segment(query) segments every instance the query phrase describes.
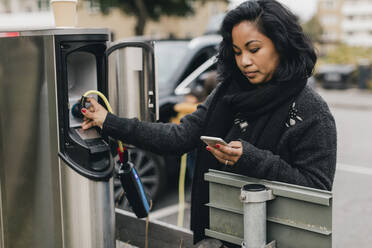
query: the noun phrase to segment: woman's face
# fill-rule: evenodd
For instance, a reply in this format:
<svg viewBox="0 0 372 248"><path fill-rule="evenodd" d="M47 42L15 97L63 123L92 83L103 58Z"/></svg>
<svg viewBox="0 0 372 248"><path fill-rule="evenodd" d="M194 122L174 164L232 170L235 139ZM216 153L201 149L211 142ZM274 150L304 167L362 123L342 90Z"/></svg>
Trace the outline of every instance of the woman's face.
<svg viewBox="0 0 372 248"><path fill-rule="evenodd" d="M260 84L269 81L272 77L279 61L279 56L272 41L266 36L259 32L255 24L248 21L243 21L233 27L232 32L232 41L236 64L244 76L253 84Z"/></svg>

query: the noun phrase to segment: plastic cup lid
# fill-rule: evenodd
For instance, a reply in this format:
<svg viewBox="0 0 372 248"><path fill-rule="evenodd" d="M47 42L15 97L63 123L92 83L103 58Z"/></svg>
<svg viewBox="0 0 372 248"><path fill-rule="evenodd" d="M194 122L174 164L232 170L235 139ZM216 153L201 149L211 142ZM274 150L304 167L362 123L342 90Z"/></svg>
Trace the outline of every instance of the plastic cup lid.
<svg viewBox="0 0 372 248"><path fill-rule="evenodd" d="M78 0L51 0L51 3L56 2L73 2L77 3Z"/></svg>

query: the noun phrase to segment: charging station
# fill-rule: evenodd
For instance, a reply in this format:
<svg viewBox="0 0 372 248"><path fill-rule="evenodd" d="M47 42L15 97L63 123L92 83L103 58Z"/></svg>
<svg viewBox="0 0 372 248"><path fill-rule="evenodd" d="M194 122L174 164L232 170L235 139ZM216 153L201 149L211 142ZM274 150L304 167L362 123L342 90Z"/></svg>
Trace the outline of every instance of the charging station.
<svg viewBox="0 0 372 248"><path fill-rule="evenodd" d="M115 247L115 214L113 190L114 161L109 139L101 135L99 130L94 128L86 131L81 130L82 118L72 114L72 109L79 101L84 93L90 90L97 90L107 96L116 114L123 117L136 117L141 120L152 121L157 120L157 92L154 76L154 65L153 48L150 43L126 42L111 43L108 29L59 28L57 29L16 31L14 37L0 37L0 208L0 248L29 247L48 248L52 247L81 248L108 248Z"/></svg>

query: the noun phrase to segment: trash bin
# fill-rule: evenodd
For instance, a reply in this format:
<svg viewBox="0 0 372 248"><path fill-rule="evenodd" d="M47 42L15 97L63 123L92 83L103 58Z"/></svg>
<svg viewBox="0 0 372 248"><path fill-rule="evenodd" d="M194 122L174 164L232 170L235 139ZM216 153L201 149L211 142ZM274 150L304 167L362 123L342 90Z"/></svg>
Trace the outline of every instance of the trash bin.
<svg viewBox="0 0 372 248"><path fill-rule="evenodd" d="M368 82L371 78L371 65L369 60L367 59L363 59L358 61L358 78L357 82L359 90L360 89L367 89Z"/></svg>
<svg viewBox="0 0 372 248"><path fill-rule="evenodd" d="M353 73L355 70L355 66L353 65L348 64L344 65L340 64L327 64L319 67L316 73L316 78L317 80L323 88L328 89L345 89L350 88L353 82Z"/></svg>

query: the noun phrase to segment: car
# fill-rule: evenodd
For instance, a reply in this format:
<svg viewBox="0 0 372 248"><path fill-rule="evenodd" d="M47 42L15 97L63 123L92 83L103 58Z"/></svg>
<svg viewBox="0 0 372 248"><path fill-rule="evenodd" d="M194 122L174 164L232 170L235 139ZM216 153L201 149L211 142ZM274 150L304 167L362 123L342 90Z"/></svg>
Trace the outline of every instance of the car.
<svg viewBox="0 0 372 248"><path fill-rule="evenodd" d="M318 66L316 71L315 78L320 83L323 88L328 89L345 89L350 88L355 80L356 82L355 75L356 69L354 65L350 64L326 64Z"/></svg>
<svg viewBox="0 0 372 248"><path fill-rule="evenodd" d="M159 104L160 122L168 122L169 118L172 113L169 109L168 105L173 105L184 100L184 96L192 90L192 87L197 87L197 84L190 84L198 80L196 76L201 76L201 73L207 70L215 69L215 66L206 68L205 67L204 63L208 63L212 57L216 55L217 51L217 47L221 40L221 36L217 35L205 35L188 41L186 49L182 51L174 49L174 48L160 42L155 43L155 59L158 69L159 100ZM169 57L177 57L175 65L174 64L170 70L169 68ZM162 55L169 53L169 50L173 50L171 56L164 56Z"/></svg>
<svg viewBox="0 0 372 248"><path fill-rule="evenodd" d="M181 39L183 40L168 39L154 40L147 38L134 38L138 40L154 42L154 52L155 58L156 78L158 85L159 107L159 122L169 122L171 118L177 114L173 108L175 104L183 101L186 95L198 87L202 87L203 81L203 76L208 72L216 69L216 61L215 56L217 53L218 45L222 39L220 35L213 34L209 35L205 35L189 40ZM154 203L164 191L168 185L173 184L178 177L180 160L179 156L175 155L162 156L137 148L130 148L131 159L140 177L146 192ZM125 199L120 181L116 175L114 181L115 202L117 207L129 210L128 203Z"/></svg>

